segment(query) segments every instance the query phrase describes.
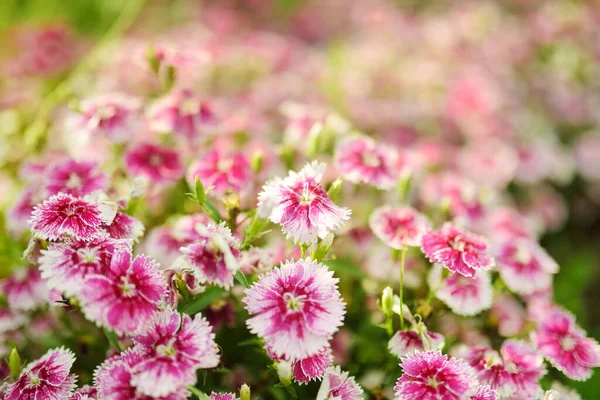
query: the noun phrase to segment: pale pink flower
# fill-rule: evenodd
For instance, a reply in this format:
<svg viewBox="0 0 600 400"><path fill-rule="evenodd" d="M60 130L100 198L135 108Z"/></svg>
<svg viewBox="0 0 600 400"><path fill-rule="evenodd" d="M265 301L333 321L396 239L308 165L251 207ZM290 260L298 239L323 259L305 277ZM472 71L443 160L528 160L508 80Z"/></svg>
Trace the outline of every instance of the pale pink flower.
<svg viewBox="0 0 600 400"><path fill-rule="evenodd" d="M86 279L84 287L80 294L80 299L85 316L98 324L112 329L118 333L134 333L141 329L158 309L159 303L165 297L167 290L167 283L158 270L158 265L147 256L137 256L132 262L132 255L128 252L121 251L114 254L109 269L106 273L89 275Z"/></svg>
<svg viewBox="0 0 600 400"><path fill-rule="evenodd" d="M472 400L496 400L498 399L497 394L489 385L482 385L477 388L476 393L470 396L469 399Z"/></svg>
<svg viewBox="0 0 600 400"><path fill-rule="evenodd" d="M418 352L430 350L440 350L443 348L445 340L443 335L418 327L414 327L413 329L404 331L399 329L390 340L388 344L388 348L390 352L400 358Z"/></svg>
<svg viewBox="0 0 600 400"><path fill-rule="evenodd" d="M91 386L85 385L79 389L74 393L70 399L71 400L99 400L97 388L93 386Z"/></svg>
<svg viewBox="0 0 600 400"><path fill-rule="evenodd" d="M489 218L489 228L488 230L493 243L501 243L509 239L522 238L535 238L536 234L536 227L532 220L516 210L512 208L504 207L506 208L497 208L490 213Z"/></svg>
<svg viewBox="0 0 600 400"><path fill-rule="evenodd" d="M559 268L557 264L538 243L530 239L518 240L506 241L498 250L497 257L498 263L497 268L501 276L508 288L517 293L526 295L538 291L550 288L552 284L552 275L557 273Z"/></svg>
<svg viewBox="0 0 600 400"><path fill-rule="evenodd" d="M592 368L600 366L600 345L593 339L587 337L585 331L578 327L573 316L564 311L556 309L539 322L537 331L532 333L532 338L537 348L551 364L571 379L578 380L588 380L592 373Z"/></svg>
<svg viewBox="0 0 600 400"><path fill-rule="evenodd" d="M153 105L149 111L148 116L150 128L156 132L169 133L182 137L192 142L197 141L200 136L211 132L214 128L216 124L216 118L211 105L207 102L198 97L190 90L174 90L165 97L161 98Z"/></svg>
<svg viewBox="0 0 600 400"><path fill-rule="evenodd" d="M144 234L144 227L141 221L118 210L113 220L108 226L105 226L105 230L112 239L127 239L136 241Z"/></svg>
<svg viewBox="0 0 600 400"><path fill-rule="evenodd" d="M45 180L47 182L43 189L45 194L49 196L57 194L61 192L77 197L81 197L91 193L97 190L102 190L106 189L108 181L105 175L98 171L98 166L96 162L77 161L68 159L53 165L47 170Z"/></svg>
<svg viewBox="0 0 600 400"><path fill-rule="evenodd" d="M36 205L43 199L39 192L39 187L35 183L27 186L21 191L13 203L6 211L6 229L15 236L18 236L22 234L29 228L28 221Z"/></svg>
<svg viewBox="0 0 600 400"><path fill-rule="evenodd" d="M424 235L421 248L427 257L431 262L439 263L453 272L457 272L467 277L472 277L480 270L488 270L495 266L494 258L489 255L487 239L470 232L462 230L449 223L445 223L439 231L431 231Z"/></svg>
<svg viewBox="0 0 600 400"><path fill-rule="evenodd" d="M254 316L246 320L251 332L263 338L277 356L286 358L292 361L308 357L315 354L328 345L328 341L341 325L345 313L344 305L337 287L338 279L333 278L333 273L325 266L314 261L300 260L287 262L260 277L259 281L246 291L245 301L248 312Z"/></svg>
<svg viewBox="0 0 600 400"><path fill-rule="evenodd" d="M316 400L360 400L364 399L364 395L363 390L353 377L349 377L347 372L342 372L339 366L331 367L325 372L321 386L317 395Z"/></svg>
<svg viewBox="0 0 600 400"><path fill-rule="evenodd" d="M442 269L438 264L432 270L430 278L430 286L436 289L435 296L443 302L455 313L459 315L471 316L479 313L484 310L489 309L492 303L492 288L490 274L486 271L477 271L473 277L467 277L458 273L452 273L440 282Z"/></svg>
<svg viewBox="0 0 600 400"><path fill-rule="evenodd" d="M228 288L232 286L234 282L234 274L239 268L238 260L240 256L239 246L239 242L232 234L230 229L223 222L218 225L211 223L207 226L199 224L195 227L199 237L192 243L182 248L183 257L190 267L193 273L201 283L207 282L216 284L223 287Z"/></svg>
<svg viewBox="0 0 600 400"><path fill-rule="evenodd" d="M36 237L48 240L60 240L66 235L82 240L91 240L101 234L103 225L112 222L112 217L102 212L101 208L96 204L81 198L76 198L67 194L60 193L51 197L42 203L35 206L30 218L29 222Z"/></svg>
<svg viewBox="0 0 600 400"><path fill-rule="evenodd" d="M111 239L105 236L100 236L90 241L84 241L71 238L64 242L50 244L47 250L42 250L42 256L39 261L42 277L48 280L49 287L60 290L68 296L77 296L84 287L86 277L93 274L102 275L108 272L113 254L124 251L131 251L131 246L127 241Z"/></svg>
<svg viewBox="0 0 600 400"><path fill-rule="evenodd" d="M263 218L268 218L273 222L281 225L288 238L292 238L297 243L316 243L319 238L323 239L332 231L338 227L350 217L350 209L342 208L334 204L320 184L326 166L317 162L308 163L299 173L290 171L289 176L284 179L277 179L267 182L259 196L259 213Z"/></svg>
<svg viewBox="0 0 600 400"><path fill-rule="evenodd" d="M525 326L525 311L522 305L511 295L504 293L500 293L495 297L491 308L490 315L498 323L498 333L502 336L509 337L518 335L522 331Z"/></svg>
<svg viewBox="0 0 600 400"><path fill-rule="evenodd" d="M438 351L429 351L425 352L418 352L403 358L401 365L403 372L395 387L395 400L431 400L435 399L460 400L467 396L475 380L472 372L468 365L461 360L447 356Z"/></svg>
<svg viewBox="0 0 600 400"><path fill-rule="evenodd" d="M133 370L143 361L142 355L133 349L129 349L124 352L108 359L97 369L94 375L95 381L95 386L98 390L98 399L107 400L185 400L189 398L190 394L186 387L179 387L176 392L161 397L155 396L150 396L140 393L132 383L134 376Z"/></svg>
<svg viewBox="0 0 600 400"><path fill-rule="evenodd" d="M196 178L199 178L205 188L213 187L212 192L223 196L228 190L238 193L246 192L251 186L253 173L248 160L243 153L229 153L221 151L215 149L205 154L190 165L187 172L187 180L190 187L194 187Z"/></svg>
<svg viewBox="0 0 600 400"><path fill-rule="evenodd" d="M46 283L42 278L38 269L34 267L17 269L11 276L0 281L0 291L5 297L10 307L17 310L21 310L25 311L32 310L48 302L49 296L49 290Z"/></svg>
<svg viewBox="0 0 600 400"><path fill-rule="evenodd" d="M179 387L196 384L196 371L200 368L215 368L219 363L218 347L214 341L214 334L211 327L205 318L198 314L192 319L187 315L182 315L175 311L164 311L154 316L148 327L139 335L134 338L135 348L142 356L142 361L132 369L134 374L131 383L136 386L139 392L156 397L164 396L176 392Z"/></svg>
<svg viewBox="0 0 600 400"><path fill-rule="evenodd" d="M458 164L463 175L479 185L489 185L495 188L503 188L512 180L515 175L518 163L518 158L516 152L508 144L496 139L476 140L462 149L458 157ZM490 152L489 149L495 149Z"/></svg>
<svg viewBox="0 0 600 400"><path fill-rule="evenodd" d="M556 381L552 383L551 389L561 396L558 398L561 400L582 400L581 396L574 390L567 387Z"/></svg>
<svg viewBox="0 0 600 400"><path fill-rule="evenodd" d="M387 245L395 249L402 249L406 246L421 246L421 242L424 235L431 230L431 225L427 217L410 207L400 207L384 206L376 209L371 215L369 222L369 226L376 236Z"/></svg>
<svg viewBox="0 0 600 400"><path fill-rule="evenodd" d="M106 137L115 142L123 142L132 139L136 135L140 125L140 117L139 113L141 106L141 102L137 99L121 93L109 93L83 100L79 105L79 109L68 117L67 123L70 130L77 134L85 134L90 137L97 136L101 136Z"/></svg>
<svg viewBox="0 0 600 400"><path fill-rule="evenodd" d="M351 182L369 184L381 189L391 189L396 185L400 172L397 153L393 149L382 144L378 144L372 139L368 137L358 137L354 138L350 138L340 141L335 150L335 166L343 178Z"/></svg>
<svg viewBox="0 0 600 400"><path fill-rule="evenodd" d="M68 399L75 388L76 375L70 374L70 370L75 360L75 356L71 351L61 347L61 348L50 350L41 358L30 363L23 369L18 379L8 387L4 399L9 400L19 400L28 399L51 400Z"/></svg>
<svg viewBox="0 0 600 400"><path fill-rule="evenodd" d="M330 348L325 348L316 354L296 361L293 366L293 377L295 381L301 384L307 383L313 380L320 379L331 364L333 360Z"/></svg>
<svg viewBox="0 0 600 400"><path fill-rule="evenodd" d="M141 143L129 148L124 157L126 170L132 175L138 177L142 177L154 183L168 183L176 181L184 175L184 169L177 151L151 143Z"/></svg>
<svg viewBox="0 0 600 400"><path fill-rule="evenodd" d="M238 399L234 393L218 393L212 392L209 397L209 400L238 400Z"/></svg>

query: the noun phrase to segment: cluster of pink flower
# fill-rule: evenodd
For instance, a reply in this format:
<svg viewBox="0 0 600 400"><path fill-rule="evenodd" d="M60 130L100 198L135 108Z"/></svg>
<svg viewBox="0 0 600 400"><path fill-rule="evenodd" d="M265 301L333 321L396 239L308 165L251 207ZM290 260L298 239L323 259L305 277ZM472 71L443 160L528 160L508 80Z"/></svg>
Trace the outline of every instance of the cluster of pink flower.
<svg viewBox="0 0 600 400"><path fill-rule="evenodd" d="M248 13L225 5L204 6L201 20L159 35L125 37L86 71L89 87L70 80L74 101L58 105L41 127L32 122L20 147L21 122L0 129L15 154L0 150L0 164L13 169L0 172L0 189L16 193L6 206L5 234L0 235L0 261L8 265L0 284L0 354L9 358L0 368L0 399L109 400L187 399L250 400L250 388L260 396L314 398L322 400L396 399L401 400L480 400L579 399L560 382L587 380L600 364L600 345L579 327L574 316L554 301L553 280L560 266L538 242L543 233L559 230L567 218L565 202L555 187L569 183L577 173L585 180L584 195L571 211L574 218L588 217L600 194L600 135L594 130L575 130L596 125L591 108L600 99L582 84L600 65L587 59L600 53L590 38L595 22L584 5L571 7L569 19L558 4L523 9L511 19L495 1L418 12L399 9L382 0L334 1L326 7L310 1L291 14L286 32L257 29L270 17L267 9L248 1ZM76 56L67 42L75 38L54 26L38 37L56 41L56 50L29 48L3 73L22 85L65 69ZM35 89L16 96L0 85L0 124L15 118L27 122ZM575 139L549 133L555 125L570 125ZM359 359L352 355L363 345L383 354ZM25 74L14 73L25 60L36 60ZM312 43L338 37L327 51ZM37 358L23 368L18 353ZM566 56L576 57L578 66L565 65ZM552 84L541 85L536 76L546 76ZM95 351L94 365L84 365Z"/></svg>

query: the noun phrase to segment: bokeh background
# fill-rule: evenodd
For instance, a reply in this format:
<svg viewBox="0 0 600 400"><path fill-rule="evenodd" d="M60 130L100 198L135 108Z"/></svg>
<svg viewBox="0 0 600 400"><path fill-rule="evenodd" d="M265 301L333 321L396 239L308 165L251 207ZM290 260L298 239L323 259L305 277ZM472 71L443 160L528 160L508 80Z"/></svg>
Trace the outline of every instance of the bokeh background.
<svg viewBox="0 0 600 400"><path fill-rule="evenodd" d="M61 81L86 86L85 71L93 70L114 54L89 55L100 45L173 46L185 57L225 54L229 75L213 78L210 92L238 99L249 96L263 104L289 98L318 98L366 132L374 132L407 146L424 137L439 143L460 144L464 137L500 138L510 143L520 158L507 191L526 209L537 211L554 229L542 238L542 244L562 267L554 283L556 301L572 311L591 336L600 339L600 140L597 132L600 121L600 3L592 1L539 1L529 0L497 1L241 0L235 1L147 0L1 0L0 11L0 208L10 204L21 185L14 168L25 155L47 142L48 126L31 130L31 123L46 107L64 105L73 93L61 90ZM8 274L16 246L3 225L0 240L0 274ZM585 399L596 399L600 390L600 373L587 382L572 384ZM250 32L269 32L272 43L245 41ZM489 140L478 150L483 154L495 154L504 150ZM119 78L135 87L137 73L124 70ZM109 90L124 83L108 80L94 85ZM468 169L485 171L485 163L475 157ZM291 81L277 73L279 68L292 69ZM260 134L260 121L244 122ZM134 57L134 52L121 51L116 57ZM191 68L208 69L206 62ZM232 42L240 49L227 52ZM457 151L453 157L468 157Z"/></svg>

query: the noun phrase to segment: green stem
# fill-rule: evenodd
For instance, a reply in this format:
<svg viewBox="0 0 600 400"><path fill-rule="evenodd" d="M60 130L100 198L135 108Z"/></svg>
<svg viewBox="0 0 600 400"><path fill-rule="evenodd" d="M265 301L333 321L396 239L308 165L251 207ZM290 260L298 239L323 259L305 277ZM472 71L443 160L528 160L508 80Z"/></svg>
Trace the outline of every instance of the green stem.
<svg viewBox="0 0 600 400"><path fill-rule="evenodd" d="M209 400L209 397L202 391L191 385L190 385L187 387L190 392L199 399L202 400Z"/></svg>
<svg viewBox="0 0 600 400"><path fill-rule="evenodd" d="M400 324L402 331L404 328L403 304L403 285L404 273L406 258L407 249L406 240L406 234L403 240L403 246L401 255L400 276L399 296L400 310Z"/></svg>

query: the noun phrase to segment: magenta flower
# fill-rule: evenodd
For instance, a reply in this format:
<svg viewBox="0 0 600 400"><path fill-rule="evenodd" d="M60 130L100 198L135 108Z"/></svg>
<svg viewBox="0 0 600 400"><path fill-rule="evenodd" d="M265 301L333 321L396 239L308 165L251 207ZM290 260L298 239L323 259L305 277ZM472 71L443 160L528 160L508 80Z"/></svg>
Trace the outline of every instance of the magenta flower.
<svg viewBox="0 0 600 400"><path fill-rule="evenodd" d="M421 246L421 242L424 235L431 229L431 225L427 217L410 207L400 207L384 206L376 209L371 215L369 222L369 226L377 237L387 245L395 249L401 249L405 246Z"/></svg>
<svg viewBox="0 0 600 400"><path fill-rule="evenodd" d="M215 116L211 106L205 101L196 96L191 90L177 90L172 92L164 98L158 100L151 108L148 115L150 128L157 132L171 133L184 138L191 142L196 141L200 135L205 134L213 130L216 124Z"/></svg>
<svg viewBox="0 0 600 400"><path fill-rule="evenodd" d="M167 292L167 284L158 269L158 265L147 256L137 256L133 261L130 252L118 251L113 256L107 273L90 275L86 278L85 285L80 295L83 311L87 318L118 333L134 333L141 329L158 309L159 302L163 299Z"/></svg>
<svg viewBox="0 0 600 400"><path fill-rule="evenodd" d="M71 351L61 347L61 348L50 350L41 358L28 364L22 371L17 381L9 386L5 395L4 399L9 400L22 400L26 399L45 400L51 400L68 399L75 387L76 376L69 373L72 366L75 360L75 356Z"/></svg>
<svg viewBox="0 0 600 400"><path fill-rule="evenodd" d="M461 400L468 395L475 380L471 368L461 360L454 358L450 358L439 351L429 351L425 352L418 352L403 359L401 366L403 370L403 374L399 379L395 387L395 400L419 400L430 399Z"/></svg>
<svg viewBox="0 0 600 400"><path fill-rule="evenodd" d="M592 373L592 368L600 366L600 347L596 341L587 337L585 332L576 325L573 316L562 310L556 309L539 322L537 331L532 333L532 338L536 346L549 362L571 379L580 381L588 379Z"/></svg>
<svg viewBox="0 0 600 400"><path fill-rule="evenodd" d="M470 316L475 315L484 310L489 309L492 303L492 296L493 292L489 273L486 271L479 271L472 277L466 277L458 273L452 273L440 282L442 270L441 266L437 265L431 270L430 281L430 286L437 289L434 295L443 302L455 313L459 315Z"/></svg>
<svg viewBox="0 0 600 400"><path fill-rule="evenodd" d="M430 332L425 328L417 326L413 329L404 331L399 329L390 340L388 344L388 348L390 352L400 358L418 352L433 350L440 350L443 348L445 341L444 336L438 333Z"/></svg>
<svg viewBox="0 0 600 400"><path fill-rule="evenodd" d="M77 197L81 197L91 193L97 190L104 190L107 186L107 179L105 175L98 171L98 165L94 162L76 161L71 159L67 159L50 167L46 174L46 184L44 188L45 195L54 195L61 192Z"/></svg>
<svg viewBox="0 0 600 400"><path fill-rule="evenodd" d="M142 356L142 361L133 368L132 384L137 387L139 392L156 397L164 396L176 392L179 387L196 384L196 370L200 368L215 368L219 363L219 353L210 324L198 313L193 320L187 315L182 315L174 311L165 311L156 315L145 330L134 339L136 349Z"/></svg>
<svg viewBox="0 0 600 400"><path fill-rule="evenodd" d="M42 277L48 280L49 287L59 290L69 296L78 296L84 286L86 277L96 274L103 275L109 271L112 255L117 252L131 252L131 247L127 241L111 239L103 235L88 241L84 241L71 238L64 242L50 244L48 250L42 250L42 256L39 261Z"/></svg>
<svg viewBox="0 0 600 400"><path fill-rule="evenodd" d="M321 386L317 395L316 400L360 400L364 399L363 390L354 379L354 377L348 377L348 372L342 372L339 366L334 367L330 367L325 373Z"/></svg>
<svg viewBox="0 0 600 400"><path fill-rule="evenodd" d="M10 307L17 310L27 311L32 310L43 304L47 303L49 298L49 292L46 281L43 280L38 269L34 267L16 269L11 276L0 281L0 291L5 297Z"/></svg>
<svg viewBox="0 0 600 400"><path fill-rule="evenodd" d="M37 205L31 215L29 222L36 237L48 240L59 240L68 235L76 239L89 241L100 235L104 224L109 224L115 216L104 212L99 206L84 199L80 198L76 198L67 194L60 193L51 197L42 203Z"/></svg>
<svg viewBox="0 0 600 400"><path fill-rule="evenodd" d="M95 381L95 385L98 389L98 399L107 400L185 400L189 398L190 394L188 390L184 387L179 387L176 392L170 394L165 396L150 396L139 392L137 388L133 385L134 375L133 371L143 360L142 355L135 350L129 349L119 355L106 360L96 371L94 375Z"/></svg>
<svg viewBox="0 0 600 400"><path fill-rule="evenodd" d="M293 361L314 355L329 345L328 341L341 325L345 311L337 286L338 281L324 265L309 260L300 260L287 262L260 277L259 281L246 291L245 301L248 312L254 316L246 321L251 332L261 337L277 356Z"/></svg>
<svg viewBox="0 0 600 400"><path fill-rule="evenodd" d="M525 311L523 307L515 298L508 294L504 293L500 293L495 296L491 309L490 316L498 323L498 332L501 336L508 337L517 336L522 331L525 326Z"/></svg>
<svg viewBox="0 0 600 400"><path fill-rule="evenodd" d="M445 223L439 231L432 231L425 234L422 240L422 250L430 261L435 263L439 263L453 272L459 273L467 277L473 277L478 270L488 270L495 266L494 258L489 255L488 250L488 243L484 238L470 232L461 230L450 223Z"/></svg>
<svg viewBox="0 0 600 400"><path fill-rule="evenodd" d="M517 293L525 295L551 288L552 282L552 275L558 272L559 268L557 264L538 243L532 240L524 239L525 240L519 239L505 242L500 248L497 255L498 264L497 268L501 276L508 288Z"/></svg>
<svg viewBox="0 0 600 400"><path fill-rule="evenodd" d="M124 160L126 170L132 175L138 177L142 177L154 183L168 183L173 182L180 178L184 175L184 169L177 152L169 148L149 143L140 143L132 147L126 152Z"/></svg>
<svg viewBox="0 0 600 400"><path fill-rule="evenodd" d="M238 399L235 394L231 393L214 393L214 392L210 394L209 399L212 400L238 400Z"/></svg>
<svg viewBox="0 0 600 400"><path fill-rule="evenodd" d="M497 394L489 385L482 385L477 388L476 393L470 396L469 399L472 400L496 400L498 399Z"/></svg>
<svg viewBox="0 0 600 400"><path fill-rule="evenodd" d="M115 216L111 224L105 227L106 231L111 238L118 239L128 239L136 241L144 234L144 227L141 221L122 212L118 211Z"/></svg>
<svg viewBox="0 0 600 400"><path fill-rule="evenodd" d="M288 177L282 180L276 179L269 182L263 187L263 191L259 195L259 214L265 218L269 218L273 222L281 225L288 238L292 238L297 243L316 243L319 238L323 239L333 230L340 226L344 220L350 219L350 209L339 207L333 203L320 183L325 169L325 165L314 162L306 165L300 172L290 172Z"/></svg>
<svg viewBox="0 0 600 400"><path fill-rule="evenodd" d="M74 393L70 399L71 400L99 400L97 388L93 386L91 386L85 385L79 389Z"/></svg>
<svg viewBox="0 0 600 400"><path fill-rule="evenodd" d="M29 229L28 221L30 218L35 206L43 200L36 184L30 184L23 189L18 195L11 207L7 210L6 217L6 229L14 236L19 236Z"/></svg>
<svg viewBox="0 0 600 400"><path fill-rule="evenodd" d="M240 193L247 190L252 182L252 170L249 162L243 153L228 153L217 150L212 150L193 162L188 169L187 176L187 180L190 187L194 187L196 177L199 178L205 187L214 187L213 191L219 195L223 195L229 190L236 193Z"/></svg>
<svg viewBox="0 0 600 400"><path fill-rule="evenodd" d="M355 183L360 183L369 184L381 189L391 189L396 185L400 172L398 165L398 155L393 148L378 144L372 139L368 137L357 137L343 140L337 146L335 150L335 166L345 180Z"/></svg>
<svg viewBox="0 0 600 400"><path fill-rule="evenodd" d="M293 377L295 381L301 384L307 383L313 380L321 378L333 361L333 357L329 348L325 348L316 354L296 361L293 366Z"/></svg>
<svg viewBox="0 0 600 400"><path fill-rule="evenodd" d="M223 287L228 288L232 286L234 282L234 275L239 267L238 260L240 256L239 245L239 241L232 235L230 230L224 222L218 225L211 223L207 226L199 223L196 227L198 237L193 243L181 248L182 256L188 264L199 281L213 283Z"/></svg>

